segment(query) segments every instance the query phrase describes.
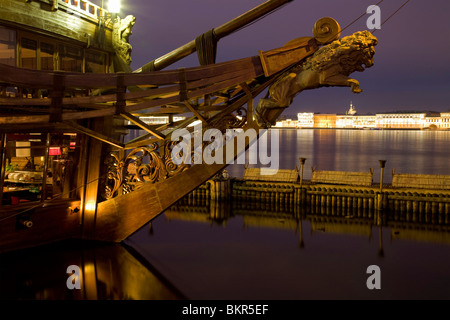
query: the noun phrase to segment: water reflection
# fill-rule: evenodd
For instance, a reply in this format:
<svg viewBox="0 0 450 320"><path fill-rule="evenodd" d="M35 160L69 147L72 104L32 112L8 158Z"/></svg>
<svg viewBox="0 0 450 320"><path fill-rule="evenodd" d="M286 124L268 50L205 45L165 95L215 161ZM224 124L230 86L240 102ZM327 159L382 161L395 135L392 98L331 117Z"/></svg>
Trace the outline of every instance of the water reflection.
<svg viewBox="0 0 450 320"><path fill-rule="evenodd" d="M294 169L299 165L298 158L303 157L307 159L305 169L315 166L317 170L352 171L368 172L370 168L374 168L374 182L379 182L380 170L378 163L379 158L387 160L385 182L390 184L391 180L390 172L394 169L399 173L432 174L450 175L450 168L448 164L449 150L446 146L450 145L450 131L393 130L352 130L318 129L272 129L279 130L280 169ZM231 176L242 177L244 172L243 165L230 165L227 169ZM305 179L311 179L311 170L305 170Z"/></svg>
<svg viewBox="0 0 450 320"><path fill-rule="evenodd" d="M152 223L153 232L149 235L148 228L143 229L127 241L169 278L174 280L179 288L190 298L195 299L427 299L450 299L450 276L447 269L450 262L450 227L447 221L410 216L400 213L387 216L383 214L344 212L333 214L325 209L314 213L288 208L268 210L259 203L207 202L200 205L180 202ZM366 270L369 265L379 265L382 271L382 290L373 291L366 288L367 275Z"/></svg>
<svg viewBox="0 0 450 320"><path fill-rule="evenodd" d="M229 221L237 217L242 219L243 228L258 227L264 227L278 229L287 229L302 234L302 223L307 221L310 226L311 233L316 232L364 236L371 240L375 228L381 236L383 228L389 232L391 242L401 239L450 245L450 215L436 212L419 213L396 211L383 212L360 207L355 207L339 210L325 206L314 207L314 212L310 209L296 206L289 202L276 205L259 202L249 201L193 200L186 197L182 199L163 214L166 221L180 221L203 222L212 225L226 226Z"/></svg>
<svg viewBox="0 0 450 320"><path fill-rule="evenodd" d="M104 245L80 243L65 242L32 249L21 250L0 255L0 300L163 300L171 300L185 297L170 283L162 277L137 255L132 254L130 250L121 245ZM80 270L80 289L69 290L66 283L71 274L66 273L70 265L78 266Z"/></svg>

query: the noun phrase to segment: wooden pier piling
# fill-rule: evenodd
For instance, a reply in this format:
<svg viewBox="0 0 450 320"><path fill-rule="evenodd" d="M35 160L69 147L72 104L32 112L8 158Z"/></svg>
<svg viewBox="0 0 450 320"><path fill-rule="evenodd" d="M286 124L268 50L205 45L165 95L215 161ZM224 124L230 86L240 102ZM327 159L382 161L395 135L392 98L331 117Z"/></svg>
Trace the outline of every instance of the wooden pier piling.
<svg viewBox="0 0 450 320"><path fill-rule="evenodd" d="M348 180L346 184L327 183L327 179L339 177L336 172L329 174L322 172L316 175L316 182L304 181L303 173L304 158L300 158L301 166L297 173L301 177L296 181L285 181L272 176L271 181L258 180L254 175L249 179L226 179L222 178L210 180L186 197L190 205L224 199L248 205L256 206L263 210L277 212L291 212L296 215L306 211L315 214L323 213L335 216L345 215L351 217L361 218L366 217L377 217L382 212L397 215L398 219L405 219L428 223L435 221L450 223L450 190L428 189L399 187L383 184L383 173L380 174L380 185L370 184L372 171L359 175L350 175L344 172L339 173ZM384 169L385 161L380 160L380 168ZM325 182L321 182L322 177Z"/></svg>

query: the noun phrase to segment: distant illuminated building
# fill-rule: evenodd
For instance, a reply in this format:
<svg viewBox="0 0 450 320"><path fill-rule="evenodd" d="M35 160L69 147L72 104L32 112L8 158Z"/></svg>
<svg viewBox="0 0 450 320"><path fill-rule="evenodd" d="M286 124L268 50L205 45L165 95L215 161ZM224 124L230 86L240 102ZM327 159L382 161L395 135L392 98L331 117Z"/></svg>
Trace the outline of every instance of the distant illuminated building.
<svg viewBox="0 0 450 320"><path fill-rule="evenodd" d="M313 128L314 126L314 113L310 112L306 112L302 113L298 113L297 115L298 121L298 127L301 128Z"/></svg>
<svg viewBox="0 0 450 320"><path fill-rule="evenodd" d="M348 115L338 115L336 121L336 127L339 128L354 128L354 116Z"/></svg>
<svg viewBox="0 0 450 320"><path fill-rule="evenodd" d="M169 122L169 116L140 116L139 119L149 125L155 125L164 124L168 124ZM185 117L181 116L174 116L173 118L173 122L179 121L181 120L185 120Z"/></svg>
<svg viewBox="0 0 450 320"><path fill-rule="evenodd" d="M275 125L275 127L281 128L279 127L286 128L297 128L298 126L298 121L296 120L288 119L284 119L286 120L277 121Z"/></svg>
<svg viewBox="0 0 450 320"><path fill-rule="evenodd" d="M441 113L438 115L433 115L426 117L426 128L431 129L438 130L449 130L450 128L450 112L443 112L445 113Z"/></svg>
<svg viewBox="0 0 450 320"><path fill-rule="evenodd" d="M417 112L413 111L407 112L392 112L362 115L358 113L355 107L351 101L349 109L343 114L324 114L308 112L297 113L297 121L289 119L278 121L275 127L281 128L283 127L296 128L321 128L374 129L425 129L450 130L450 111L441 113L428 111L422 112Z"/></svg>
<svg viewBox="0 0 450 320"><path fill-rule="evenodd" d="M450 129L450 112L444 112L446 113L441 113L441 129Z"/></svg>
<svg viewBox="0 0 450 320"><path fill-rule="evenodd" d="M314 117L314 127L317 128L336 128L337 115L335 114L315 114Z"/></svg>
<svg viewBox="0 0 450 320"><path fill-rule="evenodd" d="M347 112L348 115L356 115L357 113L357 112L352 103L351 101L350 106L350 107L348 111Z"/></svg>
<svg viewBox="0 0 450 320"><path fill-rule="evenodd" d="M350 102L350 107L348 111L347 111L345 115L337 115L336 123L336 127L339 128L376 128L376 115L358 115L355 107Z"/></svg>
<svg viewBox="0 0 450 320"><path fill-rule="evenodd" d="M430 116L425 118L425 127L431 129L437 129L442 128L443 123L442 122L442 116Z"/></svg>
<svg viewBox="0 0 450 320"><path fill-rule="evenodd" d="M426 127L426 122L427 112L400 113L380 113L376 114L376 127L383 129L422 129Z"/></svg>
<svg viewBox="0 0 450 320"><path fill-rule="evenodd" d="M336 128L360 128L358 129L367 128L375 128L376 126L376 115L338 115L336 121Z"/></svg>

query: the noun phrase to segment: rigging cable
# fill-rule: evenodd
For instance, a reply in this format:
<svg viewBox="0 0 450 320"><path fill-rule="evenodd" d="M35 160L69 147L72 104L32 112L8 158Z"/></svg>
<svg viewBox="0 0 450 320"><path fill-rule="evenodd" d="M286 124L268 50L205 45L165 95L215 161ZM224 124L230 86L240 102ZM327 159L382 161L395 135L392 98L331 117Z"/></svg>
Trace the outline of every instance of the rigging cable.
<svg viewBox="0 0 450 320"><path fill-rule="evenodd" d="M351 22L340 31L342 32L348 28L359 20L367 14L366 10L364 13L363 13L357 18ZM377 6L380 4L385 0L380 0L379 2L374 5L378 5Z"/></svg>
<svg viewBox="0 0 450 320"><path fill-rule="evenodd" d="M247 24L231 32L230 34L232 34L243 29L248 27L252 25L262 19L276 12L281 9L288 4L290 3L288 2L285 3L271 11L267 13L266 13L258 18Z"/></svg>
<svg viewBox="0 0 450 320"><path fill-rule="evenodd" d="M383 25L401 10L410 0L406 0L402 5L387 18L381 23L381 27ZM368 13L366 12L365 12L345 26L340 32L341 33L347 29L351 26L358 21ZM379 2L375 4L377 6L383 2L385 0L380 0ZM372 33L372 34L379 29L374 29L376 30L371 31Z"/></svg>
<svg viewBox="0 0 450 320"><path fill-rule="evenodd" d="M403 5L402 5L394 12L387 18L381 23L381 27L383 25L389 20L403 8L410 0L406 0L404 4L403 2ZM376 29L371 33L373 33L378 29Z"/></svg>

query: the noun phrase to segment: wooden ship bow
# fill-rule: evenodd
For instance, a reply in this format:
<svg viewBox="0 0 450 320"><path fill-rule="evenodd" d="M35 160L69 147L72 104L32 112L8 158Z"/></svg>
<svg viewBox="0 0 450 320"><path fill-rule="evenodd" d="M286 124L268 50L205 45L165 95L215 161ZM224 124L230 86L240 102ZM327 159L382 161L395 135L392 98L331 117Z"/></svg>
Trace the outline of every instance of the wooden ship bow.
<svg viewBox="0 0 450 320"><path fill-rule="evenodd" d="M246 150L250 143L257 139L261 128L270 126L286 106L268 95L269 102L255 105L255 98L269 88L278 88L279 81L296 72L303 61L340 36L340 26L331 18L320 19L314 27L313 36L295 39L280 48L238 60L215 63L216 41L290 1L286 0L271 0L217 28L211 30L185 45L135 70L130 69L131 47L127 41L136 20L131 16L121 19L101 12L102 8L77 5L79 15L86 10L83 22L88 38L76 39L61 28L56 35L47 30L37 36L36 68L27 57L30 52L27 34L10 21L1 21L0 30L21 41L21 55L0 63L0 107L2 187L2 206L0 210L0 251L68 238L121 242L190 192L213 177ZM53 14L53 19L64 19L72 8L69 1L48 1L46 14ZM164 70L169 65L196 51L201 65L195 67ZM21 187L20 181L14 179L22 173L29 176L22 186L36 186L36 197L27 199L12 189ZM22 1L20 6L29 5L36 11L47 1ZM47 42L53 43L55 52L46 54ZM211 129L215 134L213 139L201 139ZM252 139L244 139L249 129L257 133ZM213 148L209 155L214 161L206 161L205 151ZM129 130L144 133L130 137ZM243 137L246 144L233 144ZM71 45L65 44L70 37Z"/></svg>

